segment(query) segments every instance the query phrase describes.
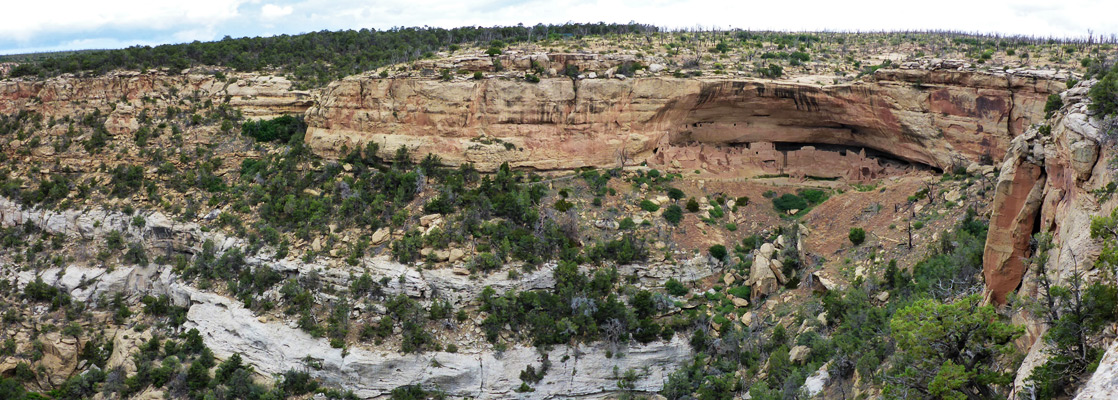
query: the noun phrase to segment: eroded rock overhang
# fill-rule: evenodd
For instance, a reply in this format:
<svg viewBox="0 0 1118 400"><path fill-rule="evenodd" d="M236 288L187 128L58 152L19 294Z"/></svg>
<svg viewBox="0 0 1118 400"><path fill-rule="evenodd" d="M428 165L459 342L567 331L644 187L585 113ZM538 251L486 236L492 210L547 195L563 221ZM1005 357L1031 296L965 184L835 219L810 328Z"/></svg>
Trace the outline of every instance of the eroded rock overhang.
<svg viewBox="0 0 1118 400"><path fill-rule="evenodd" d="M910 70L881 70L865 82L835 85L806 84L754 79L680 79L664 77L629 79L587 79L549 78L535 84L511 78L444 82L417 78L381 79L367 75L346 78L325 88L315 106L307 110L308 142L316 152L330 157L374 141L387 153L404 144L420 154L433 152L449 163L473 162L480 169L493 169L505 161L516 167L545 170L617 166L621 160L671 165L671 161L693 162L750 174L758 172L732 166L739 154L717 152L722 149L779 147L794 144L799 149L831 151L833 145L845 148L835 162L849 159L860 172L860 148L868 151L871 166L879 158L943 170L973 162L1001 160L1013 138L1042 119L1045 98L1066 86L1061 78L1045 75L914 69ZM706 145L707 149L696 153L686 148Z"/></svg>

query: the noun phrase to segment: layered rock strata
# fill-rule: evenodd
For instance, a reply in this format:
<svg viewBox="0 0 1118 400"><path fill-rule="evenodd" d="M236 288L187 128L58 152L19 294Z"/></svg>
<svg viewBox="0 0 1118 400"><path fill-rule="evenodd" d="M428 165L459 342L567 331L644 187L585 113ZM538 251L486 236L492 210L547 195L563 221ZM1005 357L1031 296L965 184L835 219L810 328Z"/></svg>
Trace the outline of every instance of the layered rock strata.
<svg viewBox="0 0 1118 400"><path fill-rule="evenodd" d="M296 90L291 82L281 77L251 74L231 74L229 79L222 80L209 73L170 74L158 72L117 71L96 77L79 78L67 75L40 81L14 80L0 80L0 114L14 114L21 110L34 110L47 118L83 115L97 108L111 115L105 126L114 134L130 133L139 127L133 112L134 105L144 101L167 101L172 105L178 105L179 97L196 96L198 101L209 100L216 104L227 103L249 118L269 118L281 115L301 114L311 106L313 99L309 91Z"/></svg>
<svg viewBox="0 0 1118 400"><path fill-rule="evenodd" d="M1061 77L949 70L879 70L870 81L824 86L753 79L681 79L662 77L627 79L592 79L546 78L535 84L521 79L498 79L441 81L418 78L381 79L371 75L352 76L325 87L317 104L307 111L308 143L318 152L331 157L373 141L384 151L393 151L402 144L420 153L436 153L449 163L474 162L480 169L493 169L504 161L515 167L542 169L568 169L586 166L613 167L621 162L672 161L655 155L676 146L696 143L723 146L758 143L828 144L870 149L903 161L943 169L988 159L1002 159L1012 138L1024 132L1027 126L1042 120L1045 98L1063 88Z"/></svg>

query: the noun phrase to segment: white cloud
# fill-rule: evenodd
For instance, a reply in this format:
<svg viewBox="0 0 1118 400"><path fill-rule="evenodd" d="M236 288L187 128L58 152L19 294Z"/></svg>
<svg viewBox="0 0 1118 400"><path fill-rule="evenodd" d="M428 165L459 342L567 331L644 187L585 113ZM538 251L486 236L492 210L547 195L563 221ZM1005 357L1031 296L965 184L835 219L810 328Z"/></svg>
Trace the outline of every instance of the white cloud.
<svg viewBox="0 0 1118 400"><path fill-rule="evenodd" d="M29 40L41 35L53 35L104 30L121 31L141 29L170 29L177 27L193 28L216 25L239 16L237 7L246 0L194 0L174 3L170 2L145 0L118 0L102 1L68 0L64 1L14 1L4 6L6 16L20 16L16 18L6 18L4 24L0 24L0 38Z"/></svg>
<svg viewBox="0 0 1118 400"><path fill-rule="evenodd" d="M210 26L197 27L199 28L181 30L176 32L172 35L173 39L178 42L185 42L213 40L217 35L216 27Z"/></svg>
<svg viewBox="0 0 1118 400"><path fill-rule="evenodd" d="M274 4L265 4L261 10L261 14L263 18L268 19L275 19L292 14L293 10L293 6L278 6Z"/></svg>

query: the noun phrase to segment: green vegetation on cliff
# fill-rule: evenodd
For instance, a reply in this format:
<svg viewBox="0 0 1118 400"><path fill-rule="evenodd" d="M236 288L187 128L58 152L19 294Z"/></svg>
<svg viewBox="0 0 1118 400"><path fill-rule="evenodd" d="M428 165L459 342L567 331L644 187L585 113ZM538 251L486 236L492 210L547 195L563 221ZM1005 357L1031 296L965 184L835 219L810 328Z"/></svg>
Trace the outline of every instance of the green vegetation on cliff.
<svg viewBox="0 0 1118 400"><path fill-rule="evenodd" d="M296 35L281 35L270 37L225 38L219 41L154 46L136 46L124 49L78 52L22 64L13 69L10 76L55 76L60 74L89 72L99 74L118 68L131 69L169 68L174 71L201 65L229 67L241 71L279 70L301 80L320 85L345 76L378 68L385 65L430 57L437 51L444 51L453 45L498 40L505 42L520 42L554 39L566 36L600 35L658 31L656 27L642 24L569 23L558 25L442 28L396 28L380 31L370 29L314 32Z"/></svg>

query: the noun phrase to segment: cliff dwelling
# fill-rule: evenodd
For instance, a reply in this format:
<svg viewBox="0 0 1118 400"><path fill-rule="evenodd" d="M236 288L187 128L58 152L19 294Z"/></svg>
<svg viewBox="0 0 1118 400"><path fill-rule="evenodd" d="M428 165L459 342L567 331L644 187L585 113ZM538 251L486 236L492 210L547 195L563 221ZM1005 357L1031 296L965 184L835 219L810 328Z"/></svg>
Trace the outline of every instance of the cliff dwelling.
<svg viewBox="0 0 1118 400"><path fill-rule="evenodd" d="M932 167L905 161L881 152L861 147L811 143L771 142L752 142L723 145L699 143L661 146L654 150L654 155L651 159L652 163L662 168L673 168L685 170L701 169L716 177L725 178L748 178L762 176L787 176L795 179L842 180L853 182L865 182L918 170L936 170Z"/></svg>

